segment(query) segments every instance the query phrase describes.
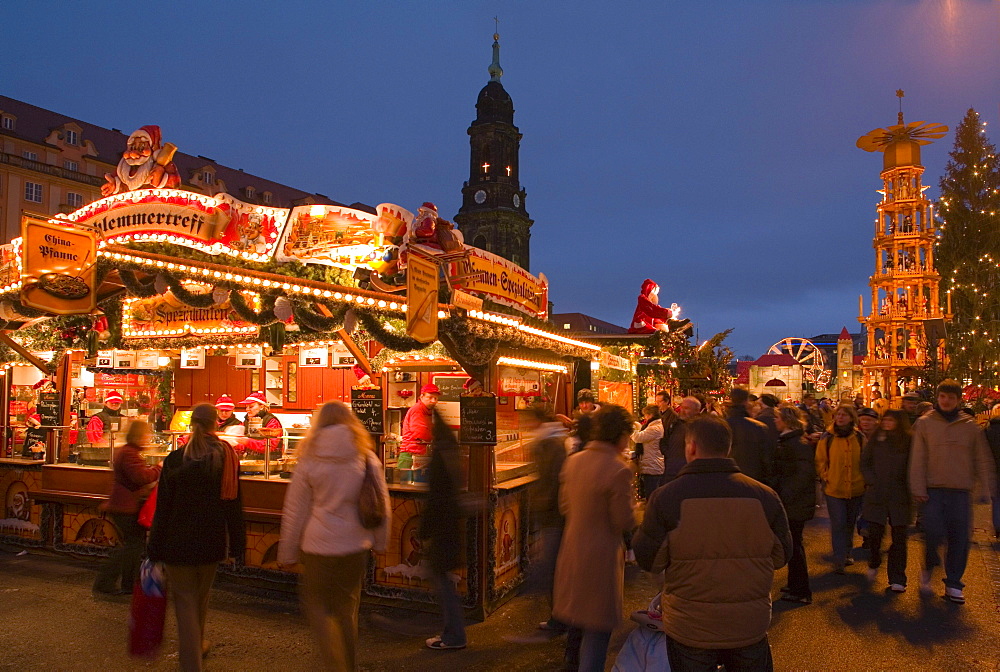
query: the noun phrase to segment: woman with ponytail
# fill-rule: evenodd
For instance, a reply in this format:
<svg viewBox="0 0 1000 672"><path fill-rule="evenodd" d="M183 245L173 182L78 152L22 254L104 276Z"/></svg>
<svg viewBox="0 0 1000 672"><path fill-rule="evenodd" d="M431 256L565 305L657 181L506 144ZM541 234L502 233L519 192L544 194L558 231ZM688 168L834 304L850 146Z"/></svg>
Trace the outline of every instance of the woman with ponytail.
<svg viewBox="0 0 1000 672"><path fill-rule="evenodd" d="M177 619L180 668L186 672L202 671L202 657L207 654L210 645L203 639L209 594L219 561L229 558L243 559L245 537L238 477L238 460L232 448L216 436L217 410L210 404L204 403L193 407L191 419L191 433L188 443L165 458L159 481L156 509L147 550L151 561L164 563Z"/></svg>

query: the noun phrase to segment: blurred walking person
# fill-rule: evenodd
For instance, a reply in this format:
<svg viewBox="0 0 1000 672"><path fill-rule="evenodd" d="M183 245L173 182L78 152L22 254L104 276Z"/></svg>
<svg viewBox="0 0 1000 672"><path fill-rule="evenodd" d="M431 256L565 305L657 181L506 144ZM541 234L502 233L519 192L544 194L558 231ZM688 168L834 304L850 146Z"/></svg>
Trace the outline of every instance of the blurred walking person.
<svg viewBox="0 0 1000 672"><path fill-rule="evenodd" d="M170 453L164 461L158 487L157 502L148 548L151 561L164 563L176 612L180 667L186 672L199 672L202 668L202 658L211 646L204 638L209 594L218 563L227 558L242 559L245 548L245 536L238 476L238 460L232 448L216 436L217 410L212 404L202 403L192 409L190 439L183 447Z"/></svg>
<svg viewBox="0 0 1000 672"><path fill-rule="evenodd" d="M595 427L592 441L566 461L561 474L560 510L566 518L566 525L558 558L555 579L553 616L570 627L566 648L566 669L578 669L582 672L603 672L611 633L623 620L624 547L622 534L632 530L635 524L632 490L632 472L622 455L633 429L631 414L621 406L606 404L594 416Z"/></svg>
<svg viewBox="0 0 1000 672"><path fill-rule="evenodd" d="M861 450L864 439L857 429L857 412L852 405L842 405L834 412L833 423L821 437L817 445L815 457L818 475L823 483L830 525L834 567L835 573L843 574L845 566L853 564L852 552L853 548L854 528L860 514L864 487L864 479L861 469Z"/></svg>
<svg viewBox="0 0 1000 672"><path fill-rule="evenodd" d="M339 672L352 672L357 669L358 616L363 578L372 552L385 551L391 512L383 468L375 454L371 436L346 404L335 400L324 404L313 414L310 430L297 449L297 465L284 500L278 558L280 565L302 564L300 598L303 610L315 637L324 669ZM359 513L359 500L366 470L371 470L385 501L385 519L377 529L365 529Z"/></svg>
<svg viewBox="0 0 1000 672"><path fill-rule="evenodd" d="M878 428L864 446L862 453L862 467L866 488L863 498L862 517L868 521L867 545L870 553L867 577L870 582L874 582L882 557L882 543L887 520L891 530L891 545L888 552L887 574L891 592L902 593L906 590L907 534L912 517L911 498L908 483L909 462L912 438L907 414L904 410L890 409L885 412Z"/></svg>
<svg viewBox="0 0 1000 672"><path fill-rule="evenodd" d="M788 562L788 583L782 590L782 600L810 605L812 598L806 557L803 541L804 524L815 516L816 492L815 448L804 438L806 421L802 411L793 406L784 406L777 409L775 416L775 424L780 433L774 461L774 472L775 489L781 499L787 516L792 542L792 555Z"/></svg>
<svg viewBox="0 0 1000 672"><path fill-rule="evenodd" d="M146 530L138 523L138 513L150 490L149 486L159 478L161 467L147 465L140 452L143 446L148 445L151 434L149 423L139 420L133 420L126 433L126 445L115 451L113 466L113 483L109 500L100 507L108 513L122 536L122 543L112 549L107 560L98 572L93 588L94 592L106 594L130 594L137 577L146 539Z"/></svg>
<svg viewBox="0 0 1000 672"><path fill-rule="evenodd" d="M462 508L459 495L461 485L460 470L460 451L456 436L435 409L432 419L432 453L428 470L428 494L422 514L418 535L420 539L429 542L428 558L443 619L443 629L441 634L426 640L426 646L434 650L463 649L467 644L462 603L451 571L459 567L462 559Z"/></svg>
<svg viewBox="0 0 1000 672"><path fill-rule="evenodd" d="M731 457L737 464L743 474L763 483L768 483L775 445L771 440L766 425L762 422L751 417L747 406L749 399L748 391L734 387L730 392L725 418L732 431L732 442Z"/></svg>
<svg viewBox="0 0 1000 672"><path fill-rule="evenodd" d="M540 544L536 578L541 587L548 594L551 608L554 573L565 520L559 509L560 472L567 456L565 442L567 433L564 426L544 406L536 405L531 408L528 417L528 430L531 437L531 448L534 462L537 468L537 479L532 487L529 501ZM553 617L539 624L539 629L556 633L566 632L566 626Z"/></svg>
<svg viewBox="0 0 1000 672"><path fill-rule="evenodd" d="M956 604L965 604L963 576L967 563L971 521L971 493L978 480L985 494L997 496L994 465L984 433L975 423L973 418L961 412L960 405L962 386L954 380L946 380L938 385L934 410L919 418L914 427L909 473L909 487L914 500L923 503L923 527L925 534L925 548L924 569L921 574L921 593L927 595L933 592L930 582L934 569L941 564L939 549L942 543L947 542L945 562L945 598Z"/></svg>

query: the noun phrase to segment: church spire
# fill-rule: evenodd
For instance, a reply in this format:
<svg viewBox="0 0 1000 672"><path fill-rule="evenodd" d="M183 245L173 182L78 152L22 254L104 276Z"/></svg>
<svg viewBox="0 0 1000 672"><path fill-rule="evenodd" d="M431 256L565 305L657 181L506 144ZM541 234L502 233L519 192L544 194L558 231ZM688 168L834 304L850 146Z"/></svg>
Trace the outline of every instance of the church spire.
<svg viewBox="0 0 1000 672"><path fill-rule="evenodd" d="M494 41L492 49L493 59L488 69L490 76L490 81L499 82L503 74L503 70L500 65L499 56L500 58L499 37L499 33L495 31L494 36ZM497 17L494 17L497 27L497 31L499 21Z"/></svg>

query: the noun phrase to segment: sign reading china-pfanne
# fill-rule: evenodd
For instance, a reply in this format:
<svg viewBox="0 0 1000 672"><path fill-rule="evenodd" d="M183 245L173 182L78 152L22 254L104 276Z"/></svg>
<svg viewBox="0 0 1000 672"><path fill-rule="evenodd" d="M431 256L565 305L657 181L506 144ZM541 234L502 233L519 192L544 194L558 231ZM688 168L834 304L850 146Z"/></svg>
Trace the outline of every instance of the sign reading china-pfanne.
<svg viewBox="0 0 1000 672"><path fill-rule="evenodd" d="M538 317L547 317L548 305L548 284L544 276L535 277L522 268L504 258L481 249L467 246L468 255L464 260L454 263L451 275L459 277L454 286L472 294L486 295L494 301Z"/></svg>
<svg viewBox="0 0 1000 672"><path fill-rule="evenodd" d="M77 230L28 215L22 217L22 281L21 300L25 305L54 314L85 314L93 311L96 305L94 263L96 259L96 243L93 233Z"/></svg>

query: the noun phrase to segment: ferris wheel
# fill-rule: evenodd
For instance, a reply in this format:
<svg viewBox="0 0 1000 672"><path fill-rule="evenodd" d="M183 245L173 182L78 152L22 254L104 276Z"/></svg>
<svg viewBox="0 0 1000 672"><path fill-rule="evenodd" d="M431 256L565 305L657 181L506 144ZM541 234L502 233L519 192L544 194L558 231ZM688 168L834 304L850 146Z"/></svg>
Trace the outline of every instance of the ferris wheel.
<svg viewBox="0 0 1000 672"><path fill-rule="evenodd" d="M806 379L813 383L817 390L825 390L829 383L832 372L826 367L824 355L820 349L808 339L793 337L789 337L777 342L769 349L768 354L786 354L792 356L803 367Z"/></svg>

